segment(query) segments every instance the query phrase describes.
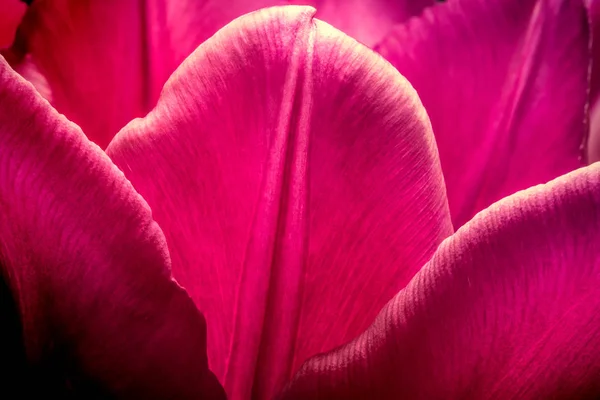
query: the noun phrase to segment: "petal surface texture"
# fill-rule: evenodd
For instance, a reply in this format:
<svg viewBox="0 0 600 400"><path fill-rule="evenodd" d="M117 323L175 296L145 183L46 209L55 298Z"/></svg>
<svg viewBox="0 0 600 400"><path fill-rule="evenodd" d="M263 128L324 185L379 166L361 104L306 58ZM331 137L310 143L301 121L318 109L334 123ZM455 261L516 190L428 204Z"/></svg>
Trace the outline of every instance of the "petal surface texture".
<svg viewBox="0 0 600 400"><path fill-rule="evenodd" d="M118 131L133 118L145 115L155 104L165 82L182 61L200 44L236 17L264 7L291 3L286 0L83 0L34 1L23 22L15 51L23 54L30 53L31 60L48 80L52 93L52 104L69 118L80 125L89 138L104 148ZM374 45L395 23L400 22L432 3L432 0L406 0L395 2L388 0L366 1L316 0L296 1L292 3L306 3L323 7L322 18L329 19L361 40Z"/></svg>
<svg viewBox="0 0 600 400"><path fill-rule="evenodd" d="M271 398L305 359L353 338L371 323L381 307L410 280L452 230L439 161L430 124L415 91L395 69L378 55L327 24L313 18L313 8L290 6L263 10L238 19L203 44L181 66L166 85L155 111L123 128L106 151L148 203L167 238L175 277L189 292L208 321L209 363L232 399Z"/></svg>
<svg viewBox="0 0 600 400"><path fill-rule="evenodd" d="M507 197L479 214L440 246L433 258L415 277L382 311L373 325L354 341L331 353L315 357L305 364L280 399L503 399L597 399L600 394L600 216L600 162L550 182Z"/></svg>
<svg viewBox="0 0 600 400"><path fill-rule="evenodd" d="M34 398L55 394L62 398L72 391L83 398L139 398L224 399L224 391L207 366L205 321L188 295L171 277L169 256L164 235L152 218L149 207L105 154L88 140L78 127L59 114L0 57L0 270L1 324L2 369L13 375L3 375L2 388L14 386L15 393L38 393Z"/></svg>
<svg viewBox="0 0 600 400"><path fill-rule="evenodd" d="M587 101L589 57L588 51L589 31L585 6L578 0L455 0L427 9L422 15L395 29L377 48L415 87L430 117L440 154L454 226L459 227L491 203L522 189L550 180L583 165L583 144L587 137L586 108Z"/></svg>

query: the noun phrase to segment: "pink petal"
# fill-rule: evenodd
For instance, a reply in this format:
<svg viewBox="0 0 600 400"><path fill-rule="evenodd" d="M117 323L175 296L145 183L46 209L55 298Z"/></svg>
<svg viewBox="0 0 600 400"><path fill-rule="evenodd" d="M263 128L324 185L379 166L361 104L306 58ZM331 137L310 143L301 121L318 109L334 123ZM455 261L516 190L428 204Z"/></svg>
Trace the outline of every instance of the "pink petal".
<svg viewBox="0 0 600 400"><path fill-rule="evenodd" d="M593 103L590 109L590 132L587 145L587 154L588 162L592 163L600 161L600 100Z"/></svg>
<svg viewBox="0 0 600 400"><path fill-rule="evenodd" d="M173 272L208 319L209 362L232 399L269 398L307 357L332 348L355 336L370 324L381 307L405 284L452 231L442 177L430 123L413 89L388 63L366 48L325 23L313 19L314 9L294 7L268 9L238 19L203 44L175 73L165 87L157 108L142 120L136 120L120 131L106 151L149 203L166 236L173 261Z"/></svg>
<svg viewBox="0 0 600 400"><path fill-rule="evenodd" d="M426 8L435 4L436 0L308 0L293 0L289 3L313 5L317 10L316 17L332 25L350 36L371 47L380 42L389 32L394 25L405 21L412 17L420 14Z"/></svg>
<svg viewBox="0 0 600 400"><path fill-rule="evenodd" d="M595 102L600 94L600 44L599 46L600 38L600 1L596 0L586 0L585 3L587 7L589 16L589 21L591 30L592 58L592 66L590 96L590 101Z"/></svg>
<svg viewBox="0 0 600 400"><path fill-rule="evenodd" d="M504 199L481 213L440 246L433 258L397 296L385 306L372 326L353 342L331 353L315 357L305 364L280 399L560 399L596 399L600 394L600 240L600 162L557 179L546 185L534 187Z"/></svg>
<svg viewBox="0 0 600 400"><path fill-rule="evenodd" d="M0 0L0 49L10 46L14 39L17 28L26 10L26 4L20 0Z"/></svg>
<svg viewBox="0 0 600 400"><path fill-rule="evenodd" d="M476 213L495 201L518 190L547 181L582 165L583 144L587 131L585 110L587 102L588 74L588 31L586 11L580 0L454 0L427 10L422 17L399 27L377 48L415 87L432 121L447 186L450 208L455 227L462 225Z"/></svg>
<svg viewBox="0 0 600 400"><path fill-rule="evenodd" d="M590 98L591 102L590 115L590 135L588 143L588 162L593 162L600 161L600 69L600 1L596 0L589 0L588 3L591 27L592 29L592 62L591 79Z"/></svg>
<svg viewBox="0 0 600 400"><path fill-rule="evenodd" d="M13 385L17 393L32 391L46 398L50 394L66 395L72 389L83 398L106 396L122 398L224 398L223 390L207 367L205 321L189 297L171 278L169 256L164 236L152 217L148 206L104 153L88 141L78 127L58 114L0 57L0 270L2 278L2 348L10 353L8 357L2 357L3 371L11 370L9 380L3 380L3 385ZM14 309L7 303L14 300Z"/></svg>
<svg viewBox="0 0 600 400"><path fill-rule="evenodd" d="M144 115L153 107L165 81L181 61L199 44L232 19L263 4L275 3L275 0L258 2L218 2L188 0L167 2L159 0L143 1L101 0L55 0L51 1L34 1L21 28L21 53L29 52L35 64L48 80L52 94L52 104L62 113L81 126L89 138L102 147L106 147L116 132L133 118Z"/></svg>
<svg viewBox="0 0 600 400"><path fill-rule="evenodd" d="M62 113L81 126L89 138L104 148L118 130L133 118L142 116L154 106L165 82L178 65L199 45L227 23L242 14L268 6L288 3L288 0L169 0L130 1L116 0L54 0L34 2L22 26L18 52L23 53L30 52L36 65L49 81L52 94L52 104ZM295 0L291 2L312 4L323 8L321 17L372 45L385 34L393 24L419 12L434 0L379 0L371 2L364 0L343 1L339 0Z"/></svg>

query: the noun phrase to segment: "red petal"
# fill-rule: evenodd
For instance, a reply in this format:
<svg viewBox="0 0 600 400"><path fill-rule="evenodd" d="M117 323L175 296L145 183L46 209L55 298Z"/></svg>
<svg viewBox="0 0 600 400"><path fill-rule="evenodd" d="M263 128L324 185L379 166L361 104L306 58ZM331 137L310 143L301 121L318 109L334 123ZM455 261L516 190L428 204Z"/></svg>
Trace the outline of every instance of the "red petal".
<svg viewBox="0 0 600 400"><path fill-rule="evenodd" d="M22 18L25 13L26 7L25 3L19 0L0 0L0 49L11 45L14 39L17 28Z"/></svg>
<svg viewBox="0 0 600 400"><path fill-rule="evenodd" d="M269 398L307 357L341 344L366 328L379 310L409 280L451 230L442 176L429 121L413 89L391 66L374 53L328 25L312 19L314 9L293 7L268 9L237 20L202 45L175 73L166 85L157 108L144 119L129 124L116 137L106 151L151 205L156 219L165 232L173 260L173 272L208 318L209 361L232 399L263 398Z"/></svg>
<svg viewBox="0 0 600 400"><path fill-rule="evenodd" d="M10 311L17 313L9 326L2 325L4 348L16 349L21 340L16 324L22 322L22 353L12 349L13 359L2 358L2 363L19 362L21 367L6 384L13 384L19 393L30 390L47 397L54 390L64 395L68 385L84 398L101 394L129 398L224 398L224 393L207 366L205 321L189 297L171 278L169 257L165 240L147 205L103 152L87 140L79 128L61 116L0 58L0 271L4 279L2 319L6 322ZM16 310L10 310L7 297L14 298ZM13 366L4 364L3 371L10 370Z"/></svg>
<svg viewBox="0 0 600 400"><path fill-rule="evenodd" d="M382 310L374 324L356 340L334 352L316 357L306 363L282 396L281 400L304 399L568 399L596 399L600 394L600 240L600 163L559 178L546 185L532 188L502 200L480 214L441 245L433 258L397 296Z"/></svg>
<svg viewBox="0 0 600 400"><path fill-rule="evenodd" d="M518 190L547 181L580 166L582 162L582 146L587 131L585 110L587 102L589 56L588 51L588 28L586 11L580 0L456 0L428 9L422 17L397 28L378 49L415 87L431 119L446 181L451 212L455 227L462 225L476 213L493 202Z"/></svg>

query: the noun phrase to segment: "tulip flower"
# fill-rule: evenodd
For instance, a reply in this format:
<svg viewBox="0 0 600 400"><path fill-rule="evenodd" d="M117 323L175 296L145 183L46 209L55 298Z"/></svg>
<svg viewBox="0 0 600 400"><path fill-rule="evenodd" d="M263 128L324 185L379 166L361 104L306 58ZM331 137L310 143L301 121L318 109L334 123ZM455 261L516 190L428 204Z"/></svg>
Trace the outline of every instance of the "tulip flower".
<svg viewBox="0 0 600 400"><path fill-rule="evenodd" d="M10 371L5 386L20 393L88 397L207 399L484 399L598 398L600 385L600 163L585 166L589 56L588 13L582 2L569 0L456 0L432 7L406 22L408 8L397 14L399 23L373 42L345 28L347 34L320 20L315 8L298 6L268 8L242 16L207 37L185 35L200 15L168 2L150 3L139 27L131 1L129 13L114 14L99 2L35 2L20 24L10 63L0 59L0 252L4 367ZM111 17L115 24L104 39L95 36Z"/></svg>

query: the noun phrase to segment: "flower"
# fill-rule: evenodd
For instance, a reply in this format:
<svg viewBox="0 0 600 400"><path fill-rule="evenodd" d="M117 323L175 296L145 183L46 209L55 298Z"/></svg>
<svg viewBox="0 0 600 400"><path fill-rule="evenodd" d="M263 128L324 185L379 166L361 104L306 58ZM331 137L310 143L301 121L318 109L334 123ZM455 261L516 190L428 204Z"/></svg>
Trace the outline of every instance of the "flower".
<svg viewBox="0 0 600 400"><path fill-rule="evenodd" d="M150 114L124 125L104 150L90 142L78 125L101 123L96 143L125 115L143 113L157 80L127 72L106 80L108 97L89 96L103 86L76 77L112 76L112 64L129 68L129 64L87 57L84 45L67 42L61 56L58 41L44 28L44 14L27 14L19 30L23 57L12 62L18 71L38 70L47 81L51 105L4 61L0 61L0 254L8 334L9 365L16 365L10 383L22 390L138 398L228 398L232 399L377 398L595 398L600 392L600 246L600 164L583 166L589 62L587 14L582 3L569 0L458 0L434 7L392 30L374 47L385 59L316 17L313 7L270 7L235 20L202 43L170 76ZM162 60L157 45L136 59ZM123 92L125 112L106 101ZM53 65L77 65L71 77ZM149 91L118 90L117 82ZM146 71L169 71L150 62ZM85 104L107 106L89 111ZM105 114L112 122L94 119ZM86 3L79 10L102 3Z"/></svg>

